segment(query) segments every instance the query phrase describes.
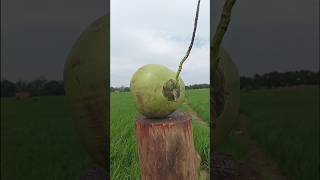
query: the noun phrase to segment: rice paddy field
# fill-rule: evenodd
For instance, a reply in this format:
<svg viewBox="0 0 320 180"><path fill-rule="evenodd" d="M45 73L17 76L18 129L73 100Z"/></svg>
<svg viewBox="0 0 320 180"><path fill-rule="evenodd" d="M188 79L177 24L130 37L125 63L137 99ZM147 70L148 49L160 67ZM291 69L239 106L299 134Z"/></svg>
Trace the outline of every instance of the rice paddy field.
<svg viewBox="0 0 320 180"><path fill-rule="evenodd" d="M67 107L65 97L38 97L23 101L18 101L13 98L1 98L1 179L7 180L34 179L52 179L67 180L78 179L83 172L94 164L79 142L77 135L74 129L71 115ZM250 137L261 150L277 163L278 170L289 179L310 180L319 179L319 86L303 86L299 87L272 89L242 92L241 99L240 119L245 116L247 122L246 127ZM134 132L134 123L136 112L131 97L129 93L111 93L111 138L110 145L111 175L112 179L139 179L140 171ZM209 163L209 129L207 125L209 121L209 89L187 91L187 102L179 109L193 114L193 121L194 137L196 148L202 159L201 169L208 171ZM236 128L236 124L227 141L215 149L230 154L236 159L255 166L250 159L252 148L239 134ZM263 179L271 179L266 175Z"/></svg>
<svg viewBox="0 0 320 180"><path fill-rule="evenodd" d="M269 90L262 90L245 93L242 93L241 100L241 112L247 116L249 120L249 133L252 139L256 141L258 145L275 159L279 167L289 179L314 180L320 179L319 172L319 91L319 86L301 86L299 87L285 88Z"/></svg>
<svg viewBox="0 0 320 180"><path fill-rule="evenodd" d="M272 166L270 171L261 173L264 179L269 179L316 180L320 179L319 172L319 94L319 86L300 86L296 87L260 90L245 92L241 92L241 99L240 116L238 122L226 142L217 148L220 151L231 154L234 158L247 163L253 167L262 166L257 169L263 171L270 168ZM248 133L248 138L243 135L239 135L239 128L241 133ZM261 153L255 154L255 151L262 151L262 156ZM241 126L246 125L245 130ZM260 163L257 161L265 161Z"/></svg>
<svg viewBox="0 0 320 180"><path fill-rule="evenodd" d="M93 164L90 158L80 144L77 138L77 135L73 127L71 116L66 105L65 97L39 97L22 101L18 101L14 98L1 98L1 179L6 180L15 180L52 179L66 180L79 179L80 173Z"/></svg>
<svg viewBox="0 0 320 180"><path fill-rule="evenodd" d="M73 125L72 116L67 106L66 97L36 97L23 101L19 101L14 98L1 98L1 179L7 180L36 179L52 179L67 180L78 179L86 170L95 164L81 145ZM131 97L129 93L111 93L111 150L110 154L111 164L111 173L112 179L139 179L139 170L133 125L136 113ZM208 170L209 164L209 129L193 121L194 135L197 149L202 158L201 169ZM180 110L187 111L190 107L185 103ZM188 93L188 95L193 96L198 93L202 94L201 90ZM205 101L206 96L202 96Z"/></svg>

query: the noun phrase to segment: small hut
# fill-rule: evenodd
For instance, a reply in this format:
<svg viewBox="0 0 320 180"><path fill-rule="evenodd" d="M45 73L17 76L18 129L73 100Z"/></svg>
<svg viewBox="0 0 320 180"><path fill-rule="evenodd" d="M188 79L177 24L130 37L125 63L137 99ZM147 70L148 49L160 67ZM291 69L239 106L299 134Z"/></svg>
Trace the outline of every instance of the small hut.
<svg viewBox="0 0 320 180"><path fill-rule="evenodd" d="M17 92L15 96L17 100L22 100L31 98L31 93L27 91L23 92Z"/></svg>

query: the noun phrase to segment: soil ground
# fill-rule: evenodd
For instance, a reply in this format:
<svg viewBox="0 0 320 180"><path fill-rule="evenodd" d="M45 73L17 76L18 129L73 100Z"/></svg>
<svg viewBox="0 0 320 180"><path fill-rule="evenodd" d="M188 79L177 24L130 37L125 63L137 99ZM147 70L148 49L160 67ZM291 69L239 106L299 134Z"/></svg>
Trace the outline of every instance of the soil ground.
<svg viewBox="0 0 320 180"><path fill-rule="evenodd" d="M189 107L187 112L192 116L192 119L196 121L200 124L204 126L209 127L208 123L205 122L197 113L198 112L196 112L190 107Z"/></svg>

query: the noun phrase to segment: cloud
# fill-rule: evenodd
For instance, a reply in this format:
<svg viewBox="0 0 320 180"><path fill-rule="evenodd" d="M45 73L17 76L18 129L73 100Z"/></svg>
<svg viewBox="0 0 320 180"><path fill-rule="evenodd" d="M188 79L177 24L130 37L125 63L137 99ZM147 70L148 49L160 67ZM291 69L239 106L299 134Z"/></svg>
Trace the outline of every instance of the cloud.
<svg viewBox="0 0 320 180"><path fill-rule="evenodd" d="M176 71L179 63L181 59L185 54L191 39L197 0L172 0L158 1L142 0L133 2L128 0L119 1L111 1L111 78L111 86L129 86L131 77L138 68L146 64L159 64L165 66L174 71ZM202 0L200 10L197 33L194 46L189 57L185 63L181 75L186 84L203 83L209 83L209 4L209 0Z"/></svg>

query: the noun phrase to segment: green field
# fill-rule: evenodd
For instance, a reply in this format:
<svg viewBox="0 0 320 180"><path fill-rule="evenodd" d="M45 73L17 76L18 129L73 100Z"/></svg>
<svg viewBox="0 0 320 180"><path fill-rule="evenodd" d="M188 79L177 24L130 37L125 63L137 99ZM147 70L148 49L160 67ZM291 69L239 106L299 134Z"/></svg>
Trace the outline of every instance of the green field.
<svg viewBox="0 0 320 180"><path fill-rule="evenodd" d="M80 144L73 126L71 116L66 106L65 97L36 97L37 100L18 101L12 98L1 98L1 178L10 180L31 179L78 179L80 174L94 164ZM319 86L304 86L306 87L285 88L245 92L241 93L241 111L248 119L248 132L250 136L279 166L281 171L290 179L319 179ZM111 171L111 176L115 179L139 179L139 169L137 152L133 127L136 113L129 93L112 94L111 99ZM192 108L205 122L209 121L209 93L208 89L187 91L187 104L183 104L181 110L188 111ZM201 169L208 170L209 165L209 128L194 119L193 124L196 148L202 159ZM233 130L227 141L217 149L231 154L237 159L248 163L250 148Z"/></svg>
<svg viewBox="0 0 320 180"><path fill-rule="evenodd" d="M65 97L38 97L23 101L18 101L13 98L1 98L1 178L10 180L31 179L56 179L63 180L78 179L80 175L94 164L79 142L68 107L67 106ZM117 179L130 178L135 179L139 177L139 170L136 149L133 125L135 117L135 109L128 93L121 93L119 94L112 94L111 133L111 160L112 178ZM196 147L203 160L201 164L202 169L208 170L209 150L209 129L195 122L193 124ZM188 95L193 96L199 92L191 90ZM188 105L184 104L181 109L188 110Z"/></svg>
<svg viewBox="0 0 320 180"><path fill-rule="evenodd" d="M210 107L209 109L210 103L210 97L209 99L210 94L209 89L198 89L196 90L188 90L186 96L188 105L195 111L196 111L201 118L208 124L209 124L210 120Z"/></svg>
<svg viewBox="0 0 320 180"><path fill-rule="evenodd" d="M139 179L140 175L139 162L137 151L134 129L134 125L136 116L136 111L130 93L112 93L111 96L111 153L110 157L111 163L111 179ZM209 136L210 136L208 127L198 123L197 121L193 121L194 137L196 148L202 159L201 165L201 169L209 171L209 143L210 145ZM191 107L196 107L200 110L198 114L203 114L203 117L208 117L208 114L203 113L207 107L207 112L209 112L209 96L204 96L208 90L194 90L190 91L187 91L187 95L188 103L193 103ZM184 104L180 110L185 111L188 109L188 105ZM207 103L195 103L200 101L207 101ZM201 106L205 105L205 107Z"/></svg>
<svg viewBox="0 0 320 180"><path fill-rule="evenodd" d="M282 170L289 178L303 180L316 180L320 178L319 175L319 86L302 86L300 87L286 88L270 90L264 90L254 91L246 93L242 93L241 100L241 112L248 116L250 124L249 133L254 140L276 160Z"/></svg>
<svg viewBox="0 0 320 180"><path fill-rule="evenodd" d="M287 179L307 180L315 180L319 179L319 86L303 86L299 87L259 90L241 93L241 98L240 119L245 118L249 136L263 152L265 156L263 159L271 158L275 162L278 169ZM247 163L252 166L257 166L257 164L253 164L250 155L254 150L250 149L252 147L244 137L236 134L236 129L230 133L229 137L225 143L218 147L219 151L225 152L233 155L233 157ZM269 174L264 174L264 179L270 179ZM268 167L259 167L262 168L270 168ZM239 126L237 123L235 127Z"/></svg>
<svg viewBox="0 0 320 180"><path fill-rule="evenodd" d="M80 145L73 127L70 114L66 107L65 97L37 97L37 100L18 101L13 98L1 98L1 179L5 180L40 179L57 179L61 180L66 179L78 179L83 170L89 167L92 163L90 158Z"/></svg>

